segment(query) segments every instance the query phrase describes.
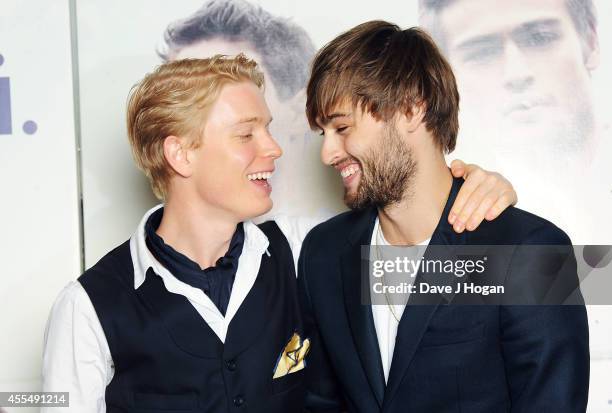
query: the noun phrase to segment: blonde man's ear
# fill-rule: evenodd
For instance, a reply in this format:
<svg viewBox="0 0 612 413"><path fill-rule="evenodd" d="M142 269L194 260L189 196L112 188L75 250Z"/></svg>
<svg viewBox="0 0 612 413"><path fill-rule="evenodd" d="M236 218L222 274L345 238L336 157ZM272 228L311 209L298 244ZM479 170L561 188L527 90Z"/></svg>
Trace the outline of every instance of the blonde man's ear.
<svg viewBox="0 0 612 413"><path fill-rule="evenodd" d="M166 160L173 170L179 175L185 177L191 176L192 172L192 166L190 158L190 150L183 138L171 135L164 139L163 147Z"/></svg>

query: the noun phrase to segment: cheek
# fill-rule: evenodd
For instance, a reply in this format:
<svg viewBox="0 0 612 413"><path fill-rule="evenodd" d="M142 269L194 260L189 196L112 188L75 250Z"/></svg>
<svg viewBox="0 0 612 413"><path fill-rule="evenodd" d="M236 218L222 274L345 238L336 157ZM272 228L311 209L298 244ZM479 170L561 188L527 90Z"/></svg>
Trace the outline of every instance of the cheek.
<svg viewBox="0 0 612 413"><path fill-rule="evenodd" d="M350 137L345 139L340 143L342 150L351 156L358 157L362 154L363 150L363 141L353 136Z"/></svg>
<svg viewBox="0 0 612 413"><path fill-rule="evenodd" d="M252 164L256 157L256 149L255 145L252 141L247 143L241 143L235 146L227 155L227 162L233 166L240 174L244 175L250 165Z"/></svg>
<svg viewBox="0 0 612 413"><path fill-rule="evenodd" d="M562 55L557 54L552 56L546 61L543 59L537 62L540 84L553 94L558 96L562 100L575 99L577 94L579 95L589 88L590 80L588 72L581 59L581 55L567 53ZM550 70L550 67L555 67L557 70Z"/></svg>
<svg viewBox="0 0 612 413"><path fill-rule="evenodd" d="M474 65L459 65L455 72L459 92L461 97L461 101L467 103L467 106L475 105L491 107L491 99L497 98L502 92L498 90L503 88L503 72L502 63L492 64Z"/></svg>
<svg viewBox="0 0 612 413"><path fill-rule="evenodd" d="M252 163L255 157L255 152L254 145L237 143L236 145L229 145L218 150L210 150L202 160L202 168L207 182L219 189L226 189L240 184L240 181L246 180L246 173L250 164Z"/></svg>

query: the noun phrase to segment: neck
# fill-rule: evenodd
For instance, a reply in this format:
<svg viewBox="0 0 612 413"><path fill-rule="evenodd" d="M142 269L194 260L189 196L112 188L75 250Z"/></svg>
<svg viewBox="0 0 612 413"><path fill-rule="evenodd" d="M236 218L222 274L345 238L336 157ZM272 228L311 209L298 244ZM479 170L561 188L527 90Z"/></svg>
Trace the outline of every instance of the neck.
<svg viewBox="0 0 612 413"><path fill-rule="evenodd" d="M197 263L203 269L213 266L220 257L224 256L228 249L233 235L239 222L238 220L219 210L197 202L191 202L173 197L169 197L164 207L164 213L159 227L156 233L162 237L165 243Z"/></svg>
<svg viewBox="0 0 612 413"><path fill-rule="evenodd" d="M386 240L393 245L416 245L430 238L436 228L445 207L452 184L453 179L442 153L436 154L428 159L417 164L417 171L403 200L399 203L378 210L381 229Z"/></svg>

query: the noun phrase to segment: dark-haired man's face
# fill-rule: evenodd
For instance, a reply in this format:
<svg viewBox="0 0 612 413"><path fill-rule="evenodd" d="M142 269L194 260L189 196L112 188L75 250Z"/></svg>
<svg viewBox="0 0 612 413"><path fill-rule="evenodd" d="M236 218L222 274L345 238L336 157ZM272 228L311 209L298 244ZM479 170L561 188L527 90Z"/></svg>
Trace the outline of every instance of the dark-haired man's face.
<svg viewBox="0 0 612 413"><path fill-rule="evenodd" d="M321 150L322 162L334 167L341 176L344 187L344 202L350 209L361 209L372 206L383 208L401 201L409 194L412 180L416 172L416 162L412 152L393 122L377 121L372 115L362 112L359 108L353 109L350 104L341 105L332 112L330 122L323 126L324 141Z"/></svg>
<svg viewBox="0 0 612 413"><path fill-rule="evenodd" d="M589 71L595 63L593 48L583 43L575 27L564 0L459 0L444 8L439 15L445 50L456 76L462 100L462 127L470 139L473 134L501 139L493 143L494 147L515 154L522 150L553 149L563 152L581 149L593 132L593 121Z"/></svg>

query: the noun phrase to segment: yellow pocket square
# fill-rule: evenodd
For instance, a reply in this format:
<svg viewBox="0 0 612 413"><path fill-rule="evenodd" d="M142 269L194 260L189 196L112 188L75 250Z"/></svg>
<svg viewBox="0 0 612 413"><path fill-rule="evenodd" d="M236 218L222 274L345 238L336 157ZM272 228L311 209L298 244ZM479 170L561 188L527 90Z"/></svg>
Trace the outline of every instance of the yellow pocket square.
<svg viewBox="0 0 612 413"><path fill-rule="evenodd" d="M273 379L274 379L302 370L305 366L305 359L310 347L310 343L309 339L302 340L298 334L294 333L289 342L278 358L274 371Z"/></svg>

